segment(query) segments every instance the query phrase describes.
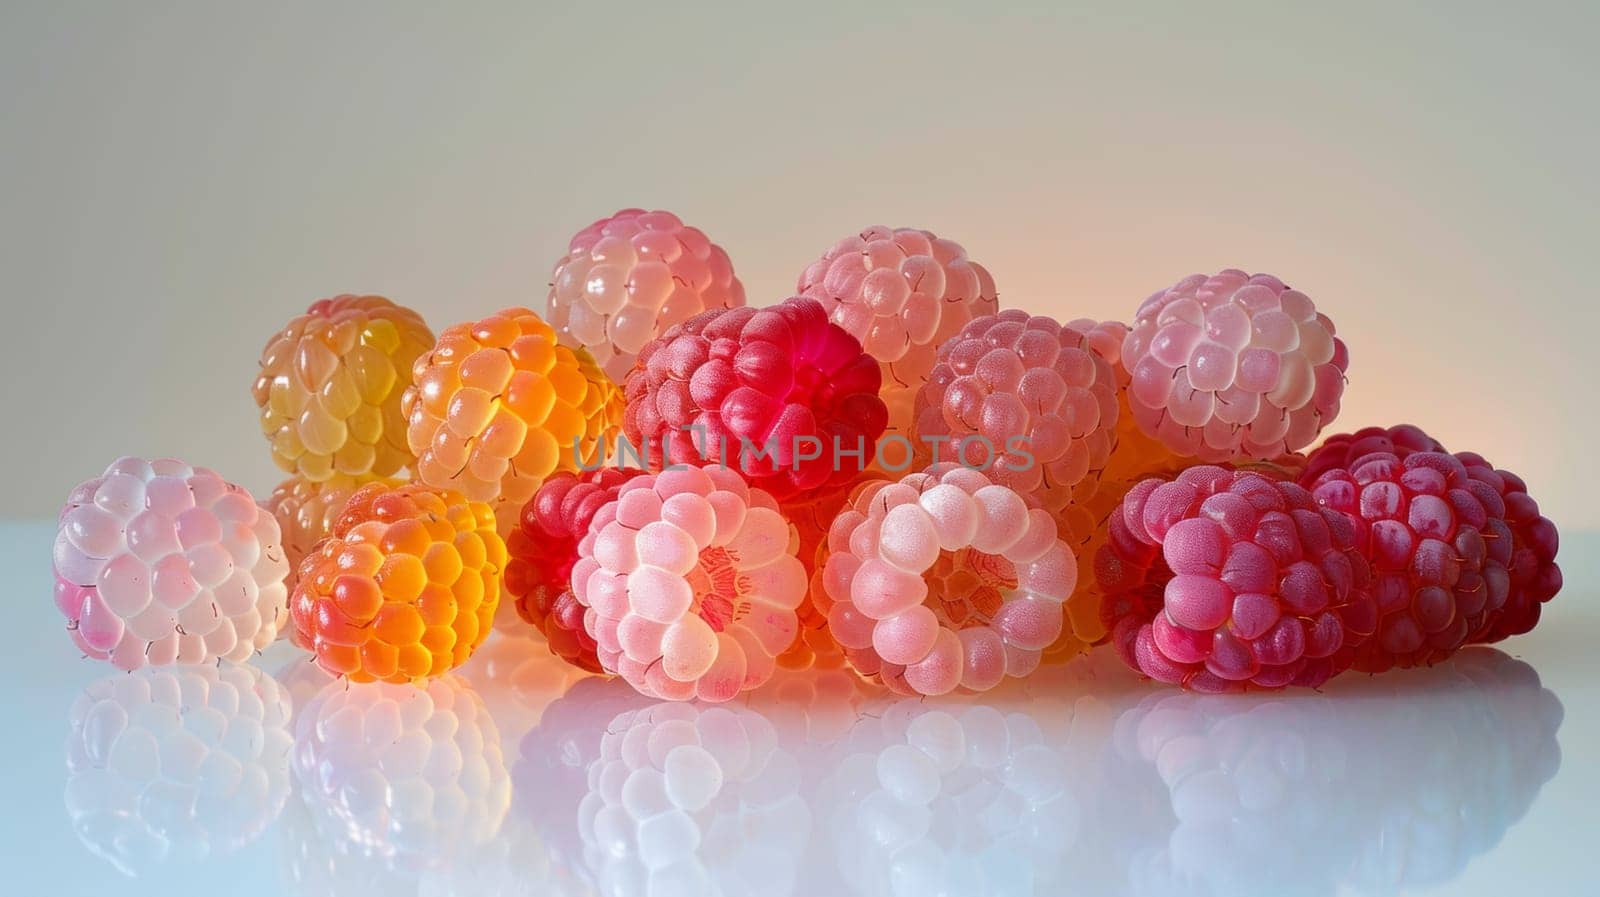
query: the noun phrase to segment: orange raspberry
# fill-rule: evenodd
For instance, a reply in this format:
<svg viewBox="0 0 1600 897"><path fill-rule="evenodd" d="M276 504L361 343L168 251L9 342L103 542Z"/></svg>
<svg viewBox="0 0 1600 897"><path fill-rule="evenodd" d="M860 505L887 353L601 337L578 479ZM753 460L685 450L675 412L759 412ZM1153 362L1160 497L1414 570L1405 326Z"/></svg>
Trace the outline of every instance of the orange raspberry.
<svg viewBox="0 0 1600 897"><path fill-rule="evenodd" d="M462 664L487 637L500 597L500 579L508 557L489 506L453 491L420 484L393 486L381 482L364 485L349 498L330 533L301 564L298 583L290 603L296 644L313 652L318 663L329 672L359 682L378 680L403 683L437 676Z"/></svg>
<svg viewBox="0 0 1600 897"><path fill-rule="evenodd" d="M507 308L481 320L454 325L443 331L432 351L418 357L413 368L413 385L406 391L403 407L408 422L407 441L417 457L417 479L430 485L458 490L469 499L492 504L506 534L515 526L521 508L551 473L579 470L579 461L592 462L605 444L613 442L623 414L623 393L603 373L586 350L558 346L554 330L530 309Z"/></svg>
<svg viewBox="0 0 1600 897"><path fill-rule="evenodd" d="M280 468L316 483L339 476L390 475L411 464L414 456L406 444L401 402L411 365L433 344L433 334L417 313L380 296L342 295L316 302L271 338L263 351L252 393L259 408L262 433L271 441L274 459Z"/></svg>
<svg viewBox="0 0 1600 897"><path fill-rule="evenodd" d="M400 480L367 476L357 477L339 475L322 482L311 481L303 476L290 477L279 484L261 505L277 519L282 535L282 543L290 570L285 586L292 592L298 580L297 573L303 560L321 540L330 534L350 496L360 487L371 482L380 482L392 487L402 485Z"/></svg>

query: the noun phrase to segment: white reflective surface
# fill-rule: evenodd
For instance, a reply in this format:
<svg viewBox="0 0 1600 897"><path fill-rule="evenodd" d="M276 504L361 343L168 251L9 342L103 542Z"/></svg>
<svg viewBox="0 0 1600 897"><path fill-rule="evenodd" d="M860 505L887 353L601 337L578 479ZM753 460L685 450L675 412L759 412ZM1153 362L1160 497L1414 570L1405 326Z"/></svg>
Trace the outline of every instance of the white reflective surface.
<svg viewBox="0 0 1600 897"><path fill-rule="evenodd" d="M1434 669L1337 681L1324 692L1242 697L1193 697L1138 681L1102 652L980 698L909 701L870 690L843 673L783 677L747 700L716 707L648 702L621 683L582 677L520 639L495 639L461 672L418 689L333 683L282 643L246 668L163 669L128 675L75 656L48 599L48 525L0 526L0 558L13 599L15 636L3 656L7 719L0 840L15 893L114 894L738 895L1329 894L1586 892L1600 737L1590 645L1596 635L1594 537L1569 538L1561 555L1570 583L1537 632L1496 649L1473 649Z"/></svg>

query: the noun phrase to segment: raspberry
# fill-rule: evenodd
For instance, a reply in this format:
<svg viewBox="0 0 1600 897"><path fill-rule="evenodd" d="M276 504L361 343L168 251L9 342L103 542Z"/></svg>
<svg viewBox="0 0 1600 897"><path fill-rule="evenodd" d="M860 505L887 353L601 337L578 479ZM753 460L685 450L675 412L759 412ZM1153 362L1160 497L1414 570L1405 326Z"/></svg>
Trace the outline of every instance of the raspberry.
<svg viewBox="0 0 1600 897"><path fill-rule="evenodd" d="M703 313L673 328L644 347L626 385L627 407L623 426L628 440L646 452L648 465L660 467L669 455L674 463L698 461L733 464L752 482L781 501L848 482L871 458L886 421L876 364L850 335L828 321L819 302L794 297L770 309L737 308Z"/></svg>
<svg viewBox="0 0 1600 897"><path fill-rule="evenodd" d="M616 431L622 413L621 394L585 351L557 345L553 329L527 308L508 308L481 320L447 327L433 350L417 359L403 405L409 422L406 439L417 456L416 479L433 486L458 490L471 501L493 503L502 534L509 534L522 507L548 475L592 461Z"/></svg>
<svg viewBox="0 0 1600 897"><path fill-rule="evenodd" d="M802 774L794 758L780 746L771 722L743 707L703 707L687 704L658 704L619 714L606 725L597 756L588 766L587 793L578 807L577 822L586 861L600 885L599 893L713 895L794 894L812 816L798 792Z"/></svg>
<svg viewBox="0 0 1600 897"><path fill-rule="evenodd" d="M1074 488L1108 462L1118 414L1116 381L1110 364L1090 346L1089 332L1013 309L975 319L939 348L937 363L916 399L916 433L919 446L942 436L932 453L935 461L958 461L988 472L989 477L1054 514L1071 500Z"/></svg>
<svg viewBox="0 0 1600 897"><path fill-rule="evenodd" d="M578 547L579 558L571 577L575 597L586 609L584 627L595 640L603 669L620 675L646 696L674 700L725 701L768 680L774 670L774 658L794 641L797 629L795 609L805 596L805 569L793 553L789 527L769 494L748 485L730 468L683 468L634 477L621 485L617 499L597 511Z"/></svg>
<svg viewBox="0 0 1600 897"><path fill-rule="evenodd" d="M1377 613L1369 565L1358 549L1357 536L1345 515L1317 506L1306 489L1252 472L1196 465L1169 482L1147 479L1131 489L1111 523L1109 541L1095 559L1095 571L1106 594L1105 609L1118 653L1130 667L1154 679L1197 691L1220 692L1299 685L1317 687L1342 669L1338 661L1357 650L1375 630Z"/></svg>
<svg viewBox="0 0 1600 897"><path fill-rule="evenodd" d="M518 526L507 540L508 562L504 585L518 615L544 635L552 652L585 671L602 672L594 640L584 629L584 608L572 594L571 571L578 558L578 541L585 535L597 510L616 498L622 484L643 471L602 467L576 475L564 472L550 477L523 508Z"/></svg>
<svg viewBox="0 0 1600 897"><path fill-rule="evenodd" d="M1559 546L1559 535L1554 523L1540 514L1538 504L1528 493L1524 481L1512 472L1496 469L1477 453L1458 453L1454 456L1464 465L1472 478L1490 486L1503 502L1505 519L1512 533L1512 550L1507 566L1510 576L1510 586L1504 607L1469 638L1473 641L1493 642L1530 631L1539 620L1542 606L1559 592L1563 584L1561 571L1555 560Z"/></svg>
<svg viewBox="0 0 1600 897"><path fill-rule="evenodd" d="M1077 573L1076 559L1058 538L1055 520L1044 509L1028 509L1021 495L975 470L952 464L939 464L895 482L873 481L860 488L830 529L824 581L829 627L856 670L902 694L940 695L961 688L980 693L998 685L1006 676L1021 677L1037 667L1041 651L1058 637L1062 627L1062 601L1071 593Z"/></svg>
<svg viewBox="0 0 1600 897"><path fill-rule="evenodd" d="M722 309L745 305L745 290L735 275L727 253L697 228L687 226L671 212L625 209L589 225L572 238L567 254L554 267L548 299L549 320L564 345L587 348L608 376L620 383L626 377L642 347L667 329L709 309Z"/></svg>
<svg viewBox="0 0 1600 897"><path fill-rule="evenodd" d="M915 421L914 400L935 366L937 348L971 320L998 310L997 295L990 272L967 259L965 250L958 244L923 230L874 226L840 240L800 274L797 289L800 295L820 301L831 320L862 343L863 349L882 365L881 394L888 408L890 430L908 436Z"/></svg>
<svg viewBox="0 0 1600 897"><path fill-rule="evenodd" d="M66 808L75 831L87 847L132 877L164 861L187 862L232 852L255 840L278 816L289 792L289 775L281 761L291 746L289 693L255 667L231 664L142 669L101 679L87 687L73 703L67 754Z"/></svg>
<svg viewBox="0 0 1600 897"><path fill-rule="evenodd" d="M76 486L61 512L53 552L56 604L66 618L71 640L86 654L130 671L148 665L207 662L220 658L239 662L270 644L287 621L286 565L277 522L243 488L225 481L213 471L170 459L149 461L126 456L111 464L102 476Z"/></svg>
<svg viewBox="0 0 1600 897"><path fill-rule="evenodd" d="M439 675L463 663L486 638L499 600L501 572L506 567L506 552L489 507L450 490L415 484L394 487L372 482L353 493L329 536L301 563L300 580L290 602L296 644L311 651L324 670L360 683L376 680L404 683Z"/></svg>
<svg viewBox="0 0 1600 897"><path fill-rule="evenodd" d="M1123 346L1123 359L1131 374L1130 403L1139 426L1178 454L1213 462L1243 457L1270 458L1306 447L1337 413L1349 356L1330 319L1318 313L1309 298L1272 276L1229 269L1212 276L1195 274L1144 301Z"/></svg>
<svg viewBox="0 0 1600 897"><path fill-rule="evenodd" d="M796 610L799 630L793 642L777 659L778 666L785 670L844 670L848 664L842 649L828 630L826 613L821 608L827 604L823 582L823 573L827 555L827 534L832 523L845 507L854 489L873 477L866 473L846 484L817 492L811 501L792 501L783 507L784 514L790 520L798 548L797 555L806 569L808 581L806 597Z"/></svg>
<svg viewBox="0 0 1600 897"><path fill-rule="evenodd" d="M301 797L317 832L323 839L356 844L398 868L416 871L443 862L489 840L498 832L510 806L510 776L501 751L499 731L479 696L457 676L449 675L415 685L332 683L298 714L292 764Z"/></svg>
<svg viewBox="0 0 1600 897"><path fill-rule="evenodd" d="M1353 469L1358 461L1367 455L1375 453L1389 453L1402 460L1414 452L1446 452L1442 444L1418 427L1406 423L1385 428L1367 427L1354 432L1331 435L1316 449L1308 454L1305 461L1305 469L1299 480L1304 485L1315 483L1323 473L1336 468Z"/></svg>
<svg viewBox="0 0 1600 897"><path fill-rule="evenodd" d="M391 475L412 463L414 454L405 443L406 426L400 405L411 365L434 343L434 336L418 313L380 296L343 295L318 301L274 335L264 348L252 392L260 413L261 430L271 443L274 460L284 470L318 483L338 476Z"/></svg>
<svg viewBox="0 0 1600 897"><path fill-rule="evenodd" d="M338 476L322 482L315 482L297 475L281 482L262 505L279 523L284 551L289 565L289 572L284 584L291 593L298 581L298 569L304 558L332 529L350 496L361 486L374 480L392 487L402 484L398 480L383 478Z"/></svg>
<svg viewBox="0 0 1600 897"><path fill-rule="evenodd" d="M1454 652L1500 612L1509 592L1513 541L1501 496L1486 481L1470 476L1466 467L1453 456L1438 451L1416 451L1402 459L1390 452L1363 454L1350 469L1331 468L1310 484L1317 503L1344 516L1355 533L1356 545L1372 566L1379 623L1374 637L1355 650L1353 667L1370 672L1433 663Z"/></svg>

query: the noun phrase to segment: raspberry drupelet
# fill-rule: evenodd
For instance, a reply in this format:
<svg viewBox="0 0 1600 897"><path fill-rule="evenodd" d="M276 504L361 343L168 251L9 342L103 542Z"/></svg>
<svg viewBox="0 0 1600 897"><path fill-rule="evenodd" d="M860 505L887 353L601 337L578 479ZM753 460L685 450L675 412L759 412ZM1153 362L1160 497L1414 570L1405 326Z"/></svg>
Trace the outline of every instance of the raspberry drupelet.
<svg viewBox="0 0 1600 897"><path fill-rule="evenodd" d="M647 465L658 468L667 462L728 465L781 502L845 484L863 469L885 427L886 412L879 394L878 366L853 337L828 320L821 303L797 296L769 309L739 308L703 313L671 329L644 348L625 386L627 404L623 427L628 440L647 454Z"/></svg>
<svg viewBox="0 0 1600 897"><path fill-rule="evenodd" d="M930 450L934 461L957 461L985 471L992 480L1017 492L1054 515L1069 503L1077 486L1108 463L1119 413L1115 375L1108 361L1092 348L1088 331L1014 309L976 318L938 348L938 361L916 399L916 445Z"/></svg>
<svg viewBox="0 0 1600 897"><path fill-rule="evenodd" d="M316 302L272 337L263 351L252 392L260 413L261 430L271 443L274 460L284 470L317 483L337 477L393 474L410 465L415 457L406 440L406 422L400 408L414 360L434 344L434 336L418 313L380 296L346 294Z"/></svg>
<svg viewBox="0 0 1600 897"><path fill-rule="evenodd" d="M506 564L506 551L488 504L468 500L454 491L418 484L396 486L373 482L353 493L331 532L303 562L291 604L295 644L310 650L324 670L356 681L413 682L439 675L463 663L487 637L500 597L501 576Z"/></svg>
<svg viewBox="0 0 1600 897"><path fill-rule="evenodd" d="M745 293L726 252L698 229L686 225L672 212L625 209L589 225L572 238L566 255L554 265L548 297L548 319L564 345L586 348L609 377L620 383L626 376L642 347L668 329L703 311L745 305Z"/></svg>
<svg viewBox="0 0 1600 897"><path fill-rule="evenodd" d="M417 456L416 479L432 486L457 490L469 500L492 504L504 535L509 534L523 505L551 473L575 470L595 457L615 433L622 414L622 395L585 350L558 346L554 330L531 310L513 306L478 321L453 325L441 333L437 345L417 359L403 405L409 424L406 440Z"/></svg>
<svg viewBox="0 0 1600 897"><path fill-rule="evenodd" d="M1130 667L1154 679L1196 691L1221 692L1278 688L1289 685L1318 686L1335 674L1377 628L1371 571L1348 518L1330 509L1319 508L1305 488L1252 472L1196 465L1169 482L1150 478L1132 488L1111 521L1110 538L1095 561L1115 649Z"/></svg>
<svg viewBox="0 0 1600 897"><path fill-rule="evenodd" d="M283 480L261 505L278 520L282 536L282 543L290 567L285 585L291 593L298 581L298 569L304 558L332 529L350 496L360 487L370 482L380 482L390 486L399 486L401 481L389 478L337 476L326 481L314 482L300 475Z"/></svg>
<svg viewBox="0 0 1600 897"><path fill-rule="evenodd" d="M914 400L934 367L939 346L973 319L998 310L994 280L985 268L969 260L960 244L921 229L872 226L840 240L800 274L796 292L821 302L830 319L855 338L882 365L881 394L888 407L890 431L909 436L915 420Z"/></svg>
<svg viewBox="0 0 1600 897"><path fill-rule="evenodd" d="M544 635L552 653L587 672L602 673L594 639L583 629L584 608L573 595L570 573L578 559L578 545L599 509L616 498L621 485L644 471L603 467L578 474L563 472L549 478L523 508L519 524L507 540L508 562L504 585L519 617Z"/></svg>
<svg viewBox="0 0 1600 897"><path fill-rule="evenodd" d="M1072 591L1077 574L1076 558L1058 538L1055 519L1043 509L1029 509L1020 495L971 468L942 463L894 482L875 480L859 487L830 530L824 580L828 625L855 670L901 694L940 695L959 689L984 692L1008 677L1023 677L1037 668L1043 650L1059 636L1063 623L1062 603Z"/></svg>
<svg viewBox="0 0 1600 897"><path fill-rule="evenodd" d="M792 645L797 631L796 608L806 596L806 573L794 552L790 528L770 495L749 485L730 468L712 467L675 469L634 477L621 485L616 499L597 511L579 545L579 559L572 571L573 594L586 609L584 622L605 671L620 675L644 695L658 699L721 702L762 684L773 674L776 656Z"/></svg>
<svg viewBox="0 0 1600 897"><path fill-rule="evenodd" d="M1335 468L1353 469L1364 456L1376 453L1389 453L1402 460L1416 452L1442 452L1447 451L1440 442L1415 425L1401 424L1385 428L1377 427L1366 427L1351 433L1341 433L1328 436L1318 447L1307 454L1304 472L1298 477L1302 485L1311 486L1326 472Z"/></svg>
<svg viewBox="0 0 1600 897"><path fill-rule="evenodd" d="M205 663L221 658L239 662L270 644L287 622L286 562L277 521L242 487L229 483L213 471L172 459L146 460L126 456L112 463L103 475L76 486L61 511L53 551L54 597L74 644L88 656L103 659L124 670L175 663Z"/></svg>
<svg viewBox="0 0 1600 897"><path fill-rule="evenodd" d="M1318 312L1309 298L1273 276L1228 269L1212 275L1195 274L1148 298L1140 307L1123 347L1123 360L1131 374L1129 400L1138 425L1180 455L1215 462L1246 457L1268 459L1305 448L1338 413L1349 356L1330 319Z"/></svg>

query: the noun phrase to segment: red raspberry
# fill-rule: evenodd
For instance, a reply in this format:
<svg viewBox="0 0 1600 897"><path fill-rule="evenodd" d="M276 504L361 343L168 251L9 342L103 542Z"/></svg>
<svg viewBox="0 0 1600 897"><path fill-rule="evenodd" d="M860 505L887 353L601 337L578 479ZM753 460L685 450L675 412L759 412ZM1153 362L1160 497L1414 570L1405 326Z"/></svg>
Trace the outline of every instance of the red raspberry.
<svg viewBox="0 0 1600 897"><path fill-rule="evenodd" d="M1338 466L1320 474L1311 486L1317 504L1343 515L1355 531L1357 545L1372 567L1378 618L1377 634L1353 653L1353 667L1369 672L1434 663L1457 650L1499 614L1509 595L1513 540L1501 496L1483 476L1472 474L1455 456L1435 451L1416 451L1402 458L1392 452L1373 452L1360 457L1349 470Z"/></svg>
<svg viewBox="0 0 1600 897"><path fill-rule="evenodd" d="M522 507L518 525L507 538L508 562L504 583L519 616L544 634L553 653L588 672L601 673L594 640L583 628L584 607L573 596L570 581L571 570L578 558L578 544L598 509L617 497L620 485L644 471L606 466L579 475L563 472L548 478L533 497Z"/></svg>
<svg viewBox="0 0 1600 897"><path fill-rule="evenodd" d="M1537 502L1528 494L1526 485L1520 477L1508 471L1496 469L1477 453L1463 452L1455 455L1473 478L1491 486L1504 503L1504 518L1512 533L1511 557L1508 566L1511 582L1505 604L1497 616L1487 621L1487 626L1471 636L1473 642L1493 642L1530 631L1539 620L1542 604L1555 596L1563 586L1562 573L1555 560L1559 545L1558 532L1553 522L1540 514Z"/></svg>
<svg viewBox="0 0 1600 897"><path fill-rule="evenodd" d="M1351 433L1336 434L1326 438L1321 445L1306 456L1306 469L1299 479L1303 486L1315 483L1325 472L1337 468L1352 469L1363 456L1375 453L1390 453L1401 459L1415 452L1446 452L1441 443L1415 425L1401 424L1386 428L1366 427Z"/></svg>
<svg viewBox="0 0 1600 897"><path fill-rule="evenodd" d="M1126 663L1154 679L1197 691L1222 692L1293 685L1318 686L1337 672L1341 649L1352 651L1373 632L1376 619L1369 566L1357 550L1354 530L1345 516L1316 506L1309 492L1294 483L1271 480L1257 472L1196 465L1169 482L1147 479L1131 489L1111 521L1109 540L1096 557L1095 571L1104 589L1111 638Z"/></svg>
<svg viewBox="0 0 1600 897"><path fill-rule="evenodd" d="M628 440L648 453L648 464L660 467L665 447L673 463L720 462L725 450L728 465L739 468L748 481L782 502L808 491L843 485L872 459L875 442L885 429L887 413L878 393L881 378L876 360L864 353L856 339L828 320L821 303L798 296L766 310L744 307L704 312L675 327L642 348L637 365L627 379L624 430ZM836 453L835 444L844 451L865 450L862 458ZM797 454L815 452L821 456L797 461ZM803 438L819 439L821 450Z"/></svg>

